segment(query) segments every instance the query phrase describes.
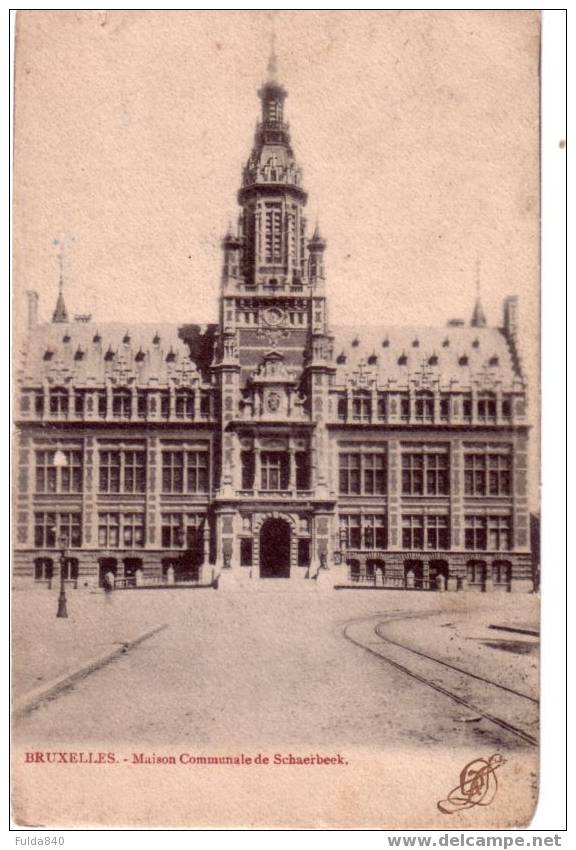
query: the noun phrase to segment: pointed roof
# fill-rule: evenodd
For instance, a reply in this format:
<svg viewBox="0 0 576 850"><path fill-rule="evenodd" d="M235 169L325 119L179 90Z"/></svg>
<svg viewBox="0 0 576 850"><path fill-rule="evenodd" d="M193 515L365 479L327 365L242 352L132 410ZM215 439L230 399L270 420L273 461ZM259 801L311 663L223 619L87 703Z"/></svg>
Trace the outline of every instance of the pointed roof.
<svg viewBox="0 0 576 850"><path fill-rule="evenodd" d="M486 318L479 296L476 300L470 324L473 327L486 327L487 323Z"/></svg>
<svg viewBox="0 0 576 850"><path fill-rule="evenodd" d="M55 308L53 313L52 320L53 323L67 323L69 319L63 295L63 282L62 277L60 277L59 286L59 292Z"/></svg>

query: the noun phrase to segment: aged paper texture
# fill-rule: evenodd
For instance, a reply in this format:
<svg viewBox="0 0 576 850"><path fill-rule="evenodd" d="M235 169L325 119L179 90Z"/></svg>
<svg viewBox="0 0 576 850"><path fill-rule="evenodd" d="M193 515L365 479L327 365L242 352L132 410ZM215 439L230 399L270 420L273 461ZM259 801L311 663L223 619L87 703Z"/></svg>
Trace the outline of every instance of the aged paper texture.
<svg viewBox="0 0 576 850"><path fill-rule="evenodd" d="M502 828L529 824L537 799L539 697L538 430L539 416L539 13L530 11L324 12L28 11L17 15L14 186L15 437L13 594L13 817L22 827Z"/></svg>

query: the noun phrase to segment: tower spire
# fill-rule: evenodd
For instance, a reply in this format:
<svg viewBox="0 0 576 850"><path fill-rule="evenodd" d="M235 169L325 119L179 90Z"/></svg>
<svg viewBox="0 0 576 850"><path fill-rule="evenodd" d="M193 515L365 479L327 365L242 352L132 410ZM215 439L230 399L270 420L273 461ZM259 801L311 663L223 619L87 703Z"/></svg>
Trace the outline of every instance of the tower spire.
<svg viewBox="0 0 576 850"><path fill-rule="evenodd" d="M65 303L63 292L64 285L63 262L63 248L61 244L58 240L54 240L54 244L59 246L58 261L59 259L59 292L52 318L52 323L67 323L69 319Z"/></svg>
<svg viewBox="0 0 576 850"><path fill-rule="evenodd" d="M267 82L272 83L278 83L278 60L276 52L276 35L274 30L272 30L270 40L270 53L267 66Z"/></svg>
<svg viewBox="0 0 576 850"><path fill-rule="evenodd" d="M475 304L470 324L473 327L486 327L486 319L482 305L480 295L480 260L477 258L476 265L476 297Z"/></svg>

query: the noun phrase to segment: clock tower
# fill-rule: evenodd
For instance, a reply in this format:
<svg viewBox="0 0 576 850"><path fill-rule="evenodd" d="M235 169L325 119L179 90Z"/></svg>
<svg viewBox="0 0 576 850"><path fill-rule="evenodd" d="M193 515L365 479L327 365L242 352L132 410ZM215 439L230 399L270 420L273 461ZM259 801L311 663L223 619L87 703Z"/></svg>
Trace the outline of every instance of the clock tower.
<svg viewBox="0 0 576 850"><path fill-rule="evenodd" d="M213 368L220 389L222 452L218 499L227 516L220 525L229 529L230 538L223 532L221 561L235 560L232 508L262 507L264 500L286 504L311 499L324 490L325 464L320 463L323 421L327 413L329 375L334 372L332 342L327 322L324 261L325 242L317 227L309 237L305 213L307 194L303 187L302 171L295 158L284 110L287 92L278 80L276 56L271 54L266 80L260 89L261 116L256 128L253 147L243 171L238 197L240 209L236 229L230 228L222 242L223 255L219 331Z"/></svg>

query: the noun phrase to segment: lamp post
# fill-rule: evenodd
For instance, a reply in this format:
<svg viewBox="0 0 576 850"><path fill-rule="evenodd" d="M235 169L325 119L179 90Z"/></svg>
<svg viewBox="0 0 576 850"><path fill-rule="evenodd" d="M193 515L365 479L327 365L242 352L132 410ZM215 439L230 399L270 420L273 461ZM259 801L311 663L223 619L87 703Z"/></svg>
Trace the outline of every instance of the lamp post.
<svg viewBox="0 0 576 850"><path fill-rule="evenodd" d="M65 586L66 549L68 542L67 536L62 533L58 537L58 546L60 550L60 589L58 601L57 618L68 618L67 607L67 602ZM53 463L57 470L64 468L68 465L68 460L65 454L62 450L58 449L55 453Z"/></svg>

